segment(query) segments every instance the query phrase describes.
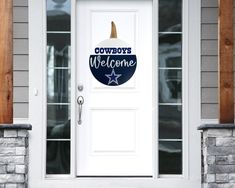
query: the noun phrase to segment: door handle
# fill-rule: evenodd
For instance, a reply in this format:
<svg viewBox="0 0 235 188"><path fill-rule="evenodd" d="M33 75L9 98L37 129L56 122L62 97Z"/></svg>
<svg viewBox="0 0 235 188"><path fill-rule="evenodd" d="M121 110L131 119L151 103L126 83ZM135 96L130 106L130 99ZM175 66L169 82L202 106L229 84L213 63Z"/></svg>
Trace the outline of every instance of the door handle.
<svg viewBox="0 0 235 188"><path fill-rule="evenodd" d="M80 95L77 99L78 107L78 124L81 125L82 123L82 106L84 102L84 98L81 96Z"/></svg>

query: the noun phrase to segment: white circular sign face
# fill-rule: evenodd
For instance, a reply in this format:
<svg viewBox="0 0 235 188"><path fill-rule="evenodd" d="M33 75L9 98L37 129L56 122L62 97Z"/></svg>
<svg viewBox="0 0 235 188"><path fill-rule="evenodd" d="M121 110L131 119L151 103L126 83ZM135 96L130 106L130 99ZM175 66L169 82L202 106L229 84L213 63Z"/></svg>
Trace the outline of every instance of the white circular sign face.
<svg viewBox="0 0 235 188"><path fill-rule="evenodd" d="M129 80L134 74L136 69L137 63L137 59L135 54L133 54L132 49L128 44L123 41L116 38L116 37L112 38L112 32L111 34L111 38L103 41L96 46L92 54L90 55L89 62L90 69L94 77L100 82L108 86L117 86L123 84ZM113 22L112 23L112 29L114 27L116 33L116 29L116 28Z"/></svg>

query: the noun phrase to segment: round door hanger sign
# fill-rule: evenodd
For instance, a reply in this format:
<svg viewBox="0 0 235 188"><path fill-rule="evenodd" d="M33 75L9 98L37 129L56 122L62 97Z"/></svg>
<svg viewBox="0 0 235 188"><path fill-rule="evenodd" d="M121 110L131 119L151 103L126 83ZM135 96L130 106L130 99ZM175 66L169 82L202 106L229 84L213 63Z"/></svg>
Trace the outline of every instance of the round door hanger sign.
<svg viewBox="0 0 235 188"><path fill-rule="evenodd" d="M112 21L112 27L111 32L110 39L105 40L98 44L95 48L89 59L89 63L90 69L94 77L100 82L108 86L118 86L126 82L134 75L136 68L137 64L137 60L136 55L132 53L132 48L123 41L117 38L116 26Z"/></svg>

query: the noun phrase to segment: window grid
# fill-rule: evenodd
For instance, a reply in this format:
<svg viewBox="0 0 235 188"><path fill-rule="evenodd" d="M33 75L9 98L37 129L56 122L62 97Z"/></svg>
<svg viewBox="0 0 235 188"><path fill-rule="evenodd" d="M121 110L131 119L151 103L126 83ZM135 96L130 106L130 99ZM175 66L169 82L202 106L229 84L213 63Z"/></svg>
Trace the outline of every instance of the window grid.
<svg viewBox="0 0 235 188"><path fill-rule="evenodd" d="M57 175L70 174L71 169L70 160L71 151L70 116L70 105L71 107L70 98L70 89L71 69L70 62L71 54L70 50L71 42L71 31L70 27L71 13L71 0L60 1L46 0L47 10L47 49L47 108L47 135L46 139L47 143L46 170L46 174L53 175Z"/></svg>
<svg viewBox="0 0 235 188"><path fill-rule="evenodd" d="M158 102L159 110L159 126L158 124L159 134L158 142L159 148L158 154L159 158L159 168L158 170L160 175L182 175L182 145L183 137L182 133L183 125L182 112L183 108L182 95L182 75L183 71L182 62L182 38L183 34L182 29L182 0L159 0L159 29L158 36L159 42L158 63L159 81L158 86L159 98Z"/></svg>

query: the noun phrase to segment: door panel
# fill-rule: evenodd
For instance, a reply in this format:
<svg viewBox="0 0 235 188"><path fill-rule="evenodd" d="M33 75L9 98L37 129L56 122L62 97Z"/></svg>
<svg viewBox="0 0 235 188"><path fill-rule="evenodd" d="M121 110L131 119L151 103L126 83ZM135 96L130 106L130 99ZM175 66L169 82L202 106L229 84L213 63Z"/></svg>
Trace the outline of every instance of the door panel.
<svg viewBox="0 0 235 188"><path fill-rule="evenodd" d="M136 138L135 132L136 126L136 109L91 109L91 116L92 134L91 132L92 141L91 139L92 152L95 152L97 154L112 154L113 152L117 152L122 153L131 152L129 153L135 152Z"/></svg>
<svg viewBox="0 0 235 188"><path fill-rule="evenodd" d="M149 0L135 0L121 1L115 0L109 1L101 0L77 0L77 30L76 34L77 42L77 53L76 57L77 65L77 84L82 85L84 89L81 91L77 91L77 96L84 96L84 103L82 107L82 124L77 126L77 148L77 176L152 176L153 163L152 160L152 145L153 141L152 134L152 64L152 2ZM102 41L109 38L111 21L114 21L117 27L117 34L119 39L123 40L131 46L137 57L137 67L134 76L127 82L119 86L107 86L100 83L94 78L89 68L89 57L93 52L96 45Z"/></svg>

